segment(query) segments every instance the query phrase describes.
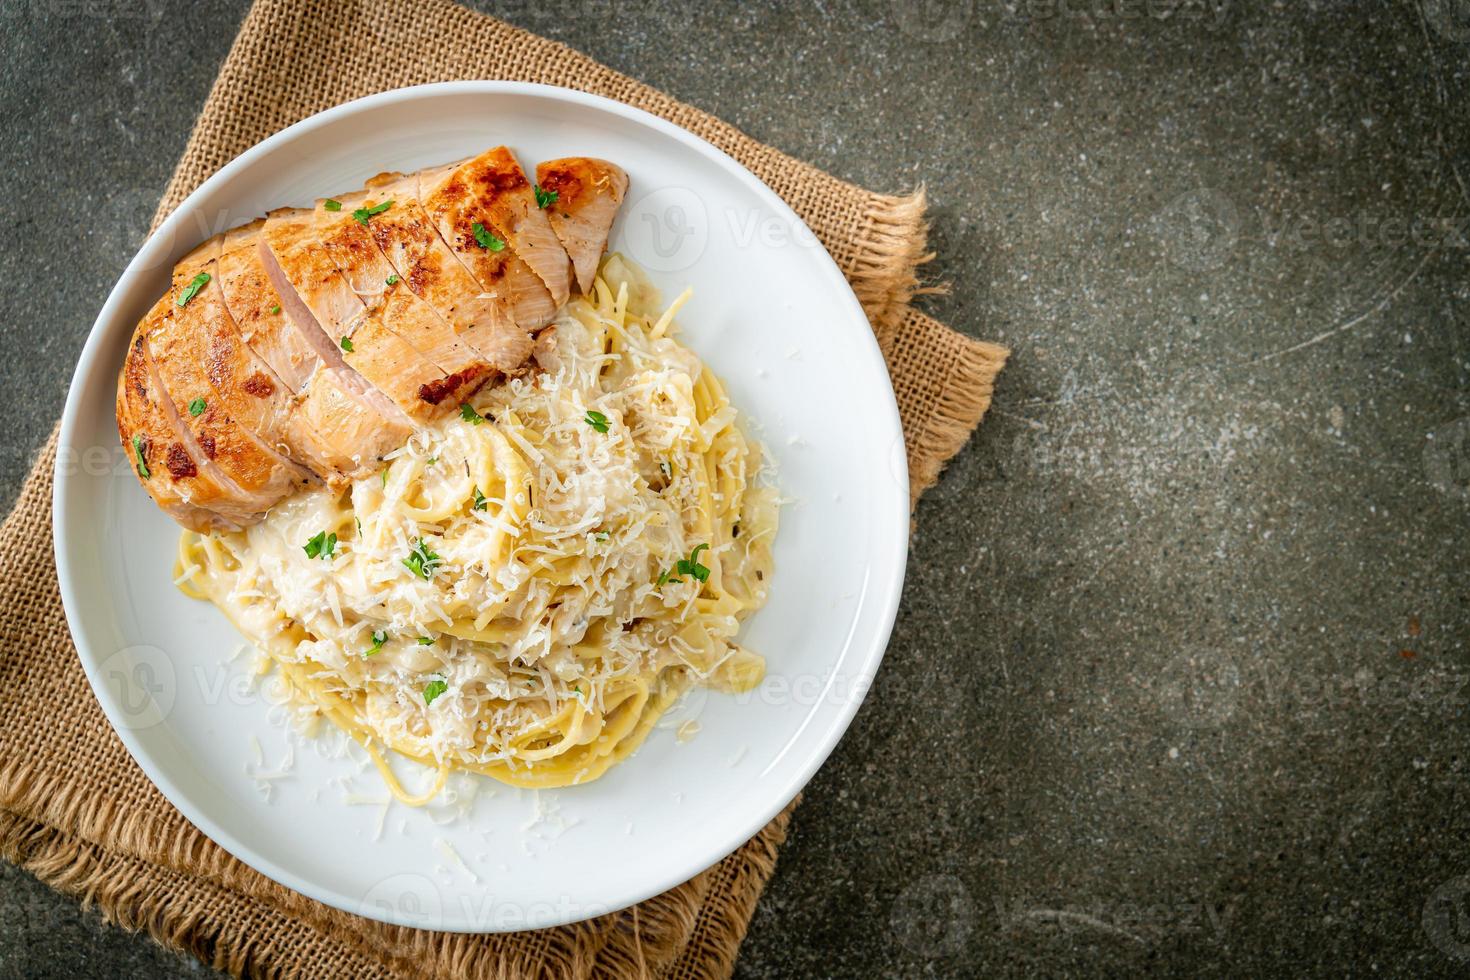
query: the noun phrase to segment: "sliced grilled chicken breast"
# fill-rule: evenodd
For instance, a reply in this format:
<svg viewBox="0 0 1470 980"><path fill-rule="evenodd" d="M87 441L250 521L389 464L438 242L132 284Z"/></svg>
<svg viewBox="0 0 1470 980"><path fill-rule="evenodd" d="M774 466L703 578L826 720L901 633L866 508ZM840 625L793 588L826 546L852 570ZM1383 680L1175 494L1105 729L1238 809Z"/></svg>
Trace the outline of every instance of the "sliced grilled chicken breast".
<svg viewBox="0 0 1470 980"><path fill-rule="evenodd" d="M418 392L420 400L434 406L442 402L455 406L468 398L494 371L487 359L458 338L450 324L410 289L376 244L368 229L374 217L366 212L374 203L375 192L367 191L319 201L315 211L316 233L348 284L362 300L371 315L376 314L390 330L413 347L417 353L440 370L442 378L426 383Z"/></svg>
<svg viewBox="0 0 1470 980"><path fill-rule="evenodd" d="M216 513L222 526L245 526L255 521L268 509L227 476L213 458L218 452L214 428L201 432L209 442L204 445L184 419L187 409L182 416L155 360L150 340L157 337L160 326L168 322L174 301L171 294L166 294L154 307L135 333L134 344L125 371L130 382L150 404L150 410L138 417L150 420L151 426L146 434L156 439L162 478L171 482L178 495L192 506ZM160 421L168 429L159 428Z"/></svg>
<svg viewBox="0 0 1470 980"><path fill-rule="evenodd" d="M586 290L628 180L621 170L603 161L571 158L545 165L537 174L547 193L539 194L508 148L498 147L465 162L415 174L384 174L368 182L364 191L318 202L314 209L284 209L204 243L177 264L170 288L139 323L119 374L116 407L119 436L138 479L161 508L182 525L200 531L233 530L255 523L280 500L320 478L335 486L375 473L386 454L402 445L417 427L442 418L488 380L523 370L534 349L542 367L557 363L554 330L533 335L553 319L577 280Z"/></svg>
<svg viewBox="0 0 1470 980"><path fill-rule="evenodd" d="M472 193L489 227L511 246L517 256L535 272L550 293L554 306L558 308L569 299L570 278L566 252L551 225L541 202L550 195L539 195L509 148L500 145L460 165L456 172Z"/></svg>
<svg viewBox="0 0 1470 980"><path fill-rule="evenodd" d="M170 306L167 315L151 323L145 338L154 367L176 415L194 437L190 450L196 464L236 498L235 506L247 513L263 513L298 487L299 470L234 420L215 393L207 377L209 323L224 316L215 279L219 238L207 242L175 267Z"/></svg>
<svg viewBox="0 0 1470 980"><path fill-rule="evenodd" d="M423 385L443 379L443 374L369 312L316 237L313 212L302 209L284 209L271 213L262 235L262 261L295 325L314 346L325 364L338 368L340 387L382 416L385 423L381 440L365 455L377 457L401 444L418 423L430 417L437 407L418 400L417 391Z"/></svg>
<svg viewBox="0 0 1470 980"><path fill-rule="evenodd" d="M369 231L383 254L403 280L404 285L450 324L459 338L481 354L497 369L508 373L518 368L530 354L531 340L511 317L509 303L485 291L440 237L434 225L420 205L417 175L383 174L368 183L385 198L395 201L394 207L370 220Z"/></svg>
<svg viewBox="0 0 1470 980"><path fill-rule="evenodd" d="M555 197L546 210L550 224L572 262L579 290L586 295L590 290L614 220L628 189L628 177L623 169L605 160L581 157L571 157L540 163L537 168L537 183L544 193Z"/></svg>
<svg viewBox="0 0 1470 980"><path fill-rule="evenodd" d="M218 291L222 314L206 320L205 374L221 405L239 424L277 454L297 468L298 483L305 485L316 482L316 474L333 474L331 455L314 433L306 429L297 415L295 393L244 339L225 299L222 257L215 260L214 280L205 288Z"/></svg>
<svg viewBox="0 0 1470 980"><path fill-rule="evenodd" d="M482 289L503 303L513 321L527 333L532 333L553 319L558 306L542 280L492 228L488 210L479 198L466 164L458 164L419 173L420 203L445 242L481 285Z"/></svg>
<svg viewBox="0 0 1470 980"><path fill-rule="evenodd" d="M247 522L233 520L193 503L190 499L211 499L221 494L207 476L201 475L162 406L163 396L148 363L146 345L140 329L135 333L119 377L117 399L117 423L124 450L137 478L155 502L179 524L196 531L233 530Z"/></svg>
<svg viewBox="0 0 1470 980"><path fill-rule="evenodd" d="M220 282L224 303L246 343L294 393L302 391L322 363L315 349L292 324L283 307L281 298L262 266L258 249L260 232L266 223L263 218L227 232L218 262Z"/></svg>
<svg viewBox="0 0 1470 980"><path fill-rule="evenodd" d="M372 473L377 455L364 455L358 433L375 430L385 422L375 409L345 393L339 373L346 368L325 365L317 350L286 312L281 298L261 263L259 233L266 223L263 219L227 233L219 262L221 285L227 310L236 321L242 340L294 394L288 440L298 458L317 461L314 471L333 485Z"/></svg>
<svg viewBox="0 0 1470 980"><path fill-rule="evenodd" d="M277 295L287 324L318 359L319 367L310 375L299 409L308 424L333 450L335 467L345 476L353 479L372 473L382 456L403 443L413 430L413 423L389 397L368 382L344 361L340 337L330 337L297 287L305 288L322 309L328 304L351 311L339 293L347 287L321 247L313 242L307 232L309 224L298 217L294 220L271 217L262 228L256 248L260 266ZM282 267L282 258L298 276L295 285ZM335 285L334 296L324 294Z"/></svg>

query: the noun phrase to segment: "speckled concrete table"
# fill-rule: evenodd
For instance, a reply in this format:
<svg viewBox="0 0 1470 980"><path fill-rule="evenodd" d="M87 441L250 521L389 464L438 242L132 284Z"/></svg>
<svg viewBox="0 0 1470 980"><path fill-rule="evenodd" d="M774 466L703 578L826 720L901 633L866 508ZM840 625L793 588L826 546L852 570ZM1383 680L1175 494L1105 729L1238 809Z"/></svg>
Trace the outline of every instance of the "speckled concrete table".
<svg viewBox="0 0 1470 980"><path fill-rule="evenodd" d="M920 508L902 611L877 685L837 752L811 785L738 967L744 977L1124 973L1464 975L1470 968L1470 745L1470 192L1470 0L958 0L949 4L835 0L811 8L593 0L564 7L521 1L495 11L724 117L761 139L866 186L899 191L923 180L934 202L935 277L954 286L929 306L957 328L1014 348L989 420ZM0 305L3 492L9 501L57 413L85 331L135 246L240 19L244 6L154 0L5 0L0 17L0 158L8 181ZM0 869L0 976L191 976L207 970L103 924L11 867Z"/></svg>

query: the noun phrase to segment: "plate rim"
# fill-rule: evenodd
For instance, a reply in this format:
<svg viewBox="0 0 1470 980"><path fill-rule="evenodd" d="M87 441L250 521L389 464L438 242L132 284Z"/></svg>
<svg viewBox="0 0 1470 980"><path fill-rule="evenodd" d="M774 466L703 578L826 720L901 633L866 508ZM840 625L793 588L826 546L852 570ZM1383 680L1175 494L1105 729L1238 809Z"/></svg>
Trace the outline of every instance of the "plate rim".
<svg viewBox="0 0 1470 980"><path fill-rule="evenodd" d="M177 241L193 239L182 226L199 201L224 188L240 173L305 133L357 114L399 102L455 96L523 96L566 102L607 113L653 129L712 160L796 229L807 225L765 182L714 144L659 116L612 99L564 87L515 81L463 80L409 86L376 93L332 106L267 136L222 166L189 194L144 241L113 286L86 337L65 400L57 446L73 446L80 422L82 388L112 374L100 361L108 326L138 288L137 282L174 250ZM593 913L564 915L549 912L544 921L519 923L516 928L544 928L568 924L629 907L673 888L715 865L753 838L806 787L848 730L876 676L894 628L907 565L910 510L906 453L899 451L887 461L895 479L892 562L875 567L872 598L879 616L855 663L859 680L856 694L844 700L796 772L761 807L753 809L734 837L704 852L698 865L633 881ZM262 875L307 897L343 911L410 928L423 928L391 908L354 906L349 897L275 862L215 824L144 747L140 735L119 719L119 708L94 670L96 657L84 652L85 636L78 628L82 606L69 559L73 535L65 504L73 478L59 452L53 469L52 529L57 578L68 630L92 691L111 727L143 774L198 832ZM863 348L866 359L887 377L887 366L865 312L847 280L824 246L816 260L846 306L841 328L854 316L863 328L847 341ZM884 384L881 410L902 447L902 425L893 388ZM509 931L446 918L433 930L470 935ZM875 504L875 514L883 510L881 497Z"/></svg>

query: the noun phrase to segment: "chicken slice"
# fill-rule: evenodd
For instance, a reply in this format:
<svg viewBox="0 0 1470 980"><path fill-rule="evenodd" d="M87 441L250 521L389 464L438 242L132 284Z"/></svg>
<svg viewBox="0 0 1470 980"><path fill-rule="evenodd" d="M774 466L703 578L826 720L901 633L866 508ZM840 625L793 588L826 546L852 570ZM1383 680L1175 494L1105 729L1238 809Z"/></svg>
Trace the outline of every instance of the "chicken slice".
<svg viewBox="0 0 1470 980"><path fill-rule="evenodd" d="M517 256L535 272L550 293L554 306L559 309L570 296L570 272L567 253L550 223L541 202L547 195L539 195L508 147L499 146L457 166L455 177L466 186L476 202L481 221L500 238L506 241Z"/></svg>
<svg viewBox="0 0 1470 980"><path fill-rule="evenodd" d="M246 343L293 393L302 391L322 363L315 349L294 326L284 310L280 297L261 264L258 248L260 232L266 223L263 218L227 232L218 262L220 285L225 305Z"/></svg>
<svg viewBox="0 0 1470 980"><path fill-rule="evenodd" d="M344 365L325 365L317 350L285 311L284 303L261 263L259 233L266 223L263 219L227 233L219 263L221 284L226 308L236 323L242 339L294 395L294 410L290 413L288 440L298 458L311 461L316 473L333 485L374 472L377 455L363 455L363 445L347 433L372 432L384 424L382 416L373 408L347 394L340 376L347 370Z"/></svg>
<svg viewBox="0 0 1470 980"><path fill-rule="evenodd" d="M243 427L281 456L304 468L300 481L303 485L315 482L314 476L334 477L332 453L313 432L306 428L296 412L294 392L245 340L224 298L223 254L216 260L213 280L205 289L220 291L219 314L206 322L207 340L204 365L205 375L224 409Z"/></svg>
<svg viewBox="0 0 1470 980"><path fill-rule="evenodd" d="M258 519L266 510L255 496L247 493L214 462L217 445L208 452L182 417L157 365L150 340L169 319L174 301L170 293L160 298L136 330L134 342L124 369L125 379L137 396L134 402L146 400L148 408L136 404L139 419L147 419L148 427L144 434L152 443L145 447L145 459L151 472L158 472L174 485L176 493L192 507L217 514L219 526L246 526Z"/></svg>
<svg viewBox="0 0 1470 980"><path fill-rule="evenodd" d="M557 344L557 327L553 325L542 330L536 337L532 356L536 364L542 371L553 374L557 374L562 370L563 364Z"/></svg>
<svg viewBox="0 0 1470 980"><path fill-rule="evenodd" d="M419 172L420 203L443 240L478 281L482 289L503 303L513 321L526 333L532 333L554 318L558 305L540 278L490 227L487 210L461 170L466 164L453 164L446 167Z"/></svg>
<svg viewBox="0 0 1470 980"><path fill-rule="evenodd" d="M404 285L450 324L460 339L480 353L494 368L507 373L517 370L530 354L532 340L511 318L508 304L486 292L442 240L418 202L418 175L383 175L368 182L370 188L380 189L383 198L395 201L394 207L371 219L369 229L380 250L401 277Z"/></svg>
<svg viewBox="0 0 1470 980"><path fill-rule="evenodd" d="M589 293L614 220L628 189L629 181L623 169L607 161L593 158L572 157L543 162L537 166L537 183L544 193L556 196L546 209L550 224L572 262L578 287L583 294Z"/></svg>
<svg viewBox="0 0 1470 980"><path fill-rule="evenodd" d="M436 407L417 399L420 386L443 379L443 374L383 324L376 314L369 312L316 238L312 211L300 209L282 209L271 214L262 236L261 259L295 325L313 344L325 363L342 368L339 379L345 391L377 410L386 422L378 442L389 448L400 445L411 431L434 414ZM373 449L366 454L379 457L385 450Z"/></svg>
<svg viewBox="0 0 1470 980"><path fill-rule="evenodd" d="M217 482L236 497L239 508L261 514L305 482L302 471L232 418L206 376L211 323L225 316L215 280L219 237L207 241L175 266L167 315L151 321L145 340L164 392L170 397L174 414L186 427L200 450L193 461L202 469L218 468Z"/></svg>
<svg viewBox="0 0 1470 980"><path fill-rule="evenodd" d="M414 293L378 247L368 229L373 217L368 210L390 199L369 190L317 202L315 213L316 234L352 290L360 297L370 314L377 314L385 325L443 373L443 378L420 387L419 399L434 405L444 402L452 406L462 403L494 372L488 360L459 339L450 324Z"/></svg>
<svg viewBox="0 0 1470 980"><path fill-rule="evenodd" d="M177 522L190 529L201 532L237 530L242 523L192 503L190 499L206 499L220 494L218 488L211 485L208 477L201 475L159 402L160 393L147 362L146 347L140 327L135 334L119 376L117 398L117 421L124 452L135 475L154 501Z"/></svg>

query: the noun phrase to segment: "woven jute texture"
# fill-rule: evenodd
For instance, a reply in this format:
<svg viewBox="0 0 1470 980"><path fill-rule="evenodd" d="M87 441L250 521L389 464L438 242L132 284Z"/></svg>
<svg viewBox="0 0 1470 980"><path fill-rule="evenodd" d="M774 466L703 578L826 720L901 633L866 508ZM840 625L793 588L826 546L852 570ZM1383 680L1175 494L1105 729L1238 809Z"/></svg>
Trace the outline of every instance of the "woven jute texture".
<svg viewBox="0 0 1470 980"><path fill-rule="evenodd" d="M0 853L51 885L100 908L106 917L237 975L302 978L593 976L727 977L787 830L790 808L734 854L684 884L635 907L567 927L498 936L451 935L382 925L315 903L263 877L226 854L173 810L135 765L105 719L86 682L64 620L53 568L34 558L51 552L51 489L57 439L53 434L0 533L0 672ZM288 124L342 101L405 85L466 78L511 79L561 85L611 97L662 116L709 140L747 166L793 206L834 256L866 309L888 364L900 408L915 500L967 438L987 407L1005 349L968 339L909 307L926 247L922 196L893 197L866 192L760 144L727 125L561 46L440 0L365 0L359 3L315 4L300 0L260 0L248 15L159 207L160 219L211 173L252 144Z"/></svg>

